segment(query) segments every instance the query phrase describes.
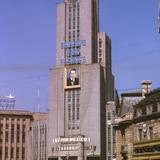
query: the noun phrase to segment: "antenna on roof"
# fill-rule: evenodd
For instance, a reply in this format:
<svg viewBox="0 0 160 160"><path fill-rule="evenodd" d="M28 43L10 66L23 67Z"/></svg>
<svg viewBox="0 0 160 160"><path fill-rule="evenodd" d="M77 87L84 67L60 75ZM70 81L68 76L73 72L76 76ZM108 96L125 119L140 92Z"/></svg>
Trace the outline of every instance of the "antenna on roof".
<svg viewBox="0 0 160 160"><path fill-rule="evenodd" d="M40 77L38 77L37 82L37 91L36 100L37 102L35 107L34 112L40 112Z"/></svg>

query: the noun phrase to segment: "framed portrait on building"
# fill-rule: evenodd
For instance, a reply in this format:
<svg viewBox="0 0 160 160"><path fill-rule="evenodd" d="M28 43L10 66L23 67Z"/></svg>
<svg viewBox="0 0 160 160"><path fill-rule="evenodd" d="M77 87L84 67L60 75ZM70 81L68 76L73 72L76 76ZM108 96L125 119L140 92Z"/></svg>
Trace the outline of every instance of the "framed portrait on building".
<svg viewBox="0 0 160 160"><path fill-rule="evenodd" d="M65 81L64 83L65 89L79 88L80 86L80 66L78 65L79 66L75 65L77 66L68 66L64 68L64 81Z"/></svg>

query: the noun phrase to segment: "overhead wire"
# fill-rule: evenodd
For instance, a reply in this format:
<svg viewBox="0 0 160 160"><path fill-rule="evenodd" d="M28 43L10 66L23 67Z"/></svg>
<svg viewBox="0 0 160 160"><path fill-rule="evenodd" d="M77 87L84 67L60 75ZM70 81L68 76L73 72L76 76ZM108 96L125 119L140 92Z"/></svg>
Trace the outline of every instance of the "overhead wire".
<svg viewBox="0 0 160 160"><path fill-rule="evenodd" d="M24 77L23 78L10 80L0 81L0 85L1 87L4 86L15 85L13 86L17 85L20 85L26 83L25 81L35 80L36 81L39 76L41 80L44 79L49 79L50 77L50 75L48 74L44 74L42 75L38 75L34 76Z"/></svg>

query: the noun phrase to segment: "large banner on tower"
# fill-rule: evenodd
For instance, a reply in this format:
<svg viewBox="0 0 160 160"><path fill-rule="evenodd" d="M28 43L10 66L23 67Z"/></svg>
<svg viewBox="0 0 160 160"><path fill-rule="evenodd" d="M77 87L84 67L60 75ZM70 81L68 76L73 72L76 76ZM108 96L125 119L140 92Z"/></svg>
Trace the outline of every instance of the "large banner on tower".
<svg viewBox="0 0 160 160"><path fill-rule="evenodd" d="M64 67L64 87L65 89L80 88L81 71L80 65L76 65L72 66L68 66Z"/></svg>

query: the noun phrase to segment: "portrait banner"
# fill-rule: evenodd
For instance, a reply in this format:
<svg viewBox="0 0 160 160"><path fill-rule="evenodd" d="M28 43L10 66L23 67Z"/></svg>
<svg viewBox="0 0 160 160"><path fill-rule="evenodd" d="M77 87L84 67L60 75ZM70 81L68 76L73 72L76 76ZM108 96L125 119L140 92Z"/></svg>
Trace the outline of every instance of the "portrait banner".
<svg viewBox="0 0 160 160"><path fill-rule="evenodd" d="M80 88L80 66L78 65L74 65L76 66L70 66L64 67L64 87L65 89Z"/></svg>

